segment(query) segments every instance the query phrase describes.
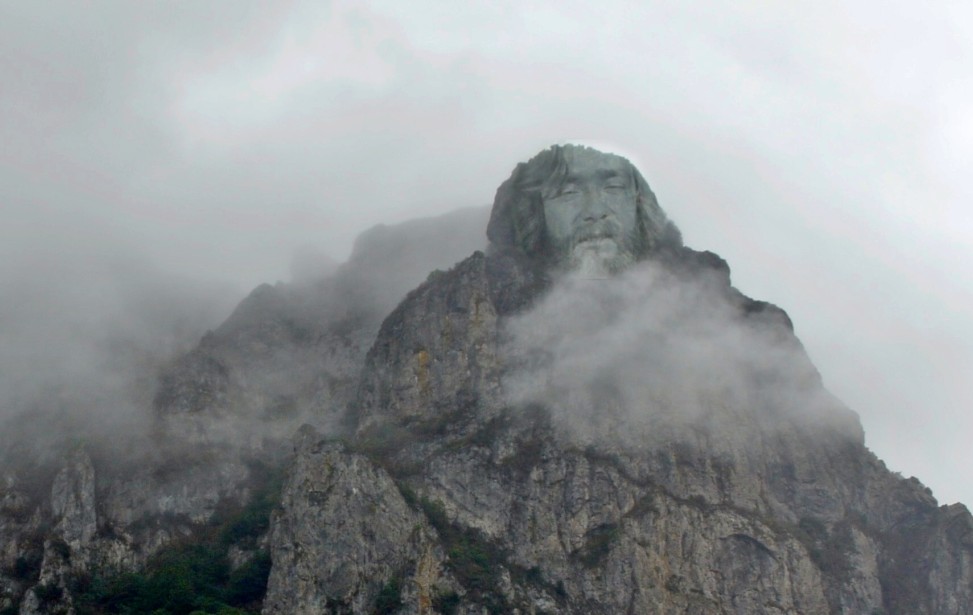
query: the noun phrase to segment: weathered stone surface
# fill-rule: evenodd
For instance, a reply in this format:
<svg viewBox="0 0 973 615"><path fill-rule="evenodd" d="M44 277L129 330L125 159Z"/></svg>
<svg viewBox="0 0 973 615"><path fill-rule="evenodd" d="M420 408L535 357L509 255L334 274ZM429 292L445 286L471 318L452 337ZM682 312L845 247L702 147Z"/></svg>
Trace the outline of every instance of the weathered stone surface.
<svg viewBox="0 0 973 615"><path fill-rule="evenodd" d="M391 227L378 226L360 235L351 258L332 276L309 283L263 285L254 290L219 328L205 336L197 348L175 362L162 376L154 403L163 433L182 442L228 445L264 457L284 449L298 426L309 422L328 433L340 432L347 407L354 399L362 362L384 316L406 293L437 267L449 267L481 242L487 210L470 208L432 219L418 220Z"/></svg>
<svg viewBox="0 0 973 615"><path fill-rule="evenodd" d="M95 471L91 460L84 450L78 449L69 455L66 466L58 473L53 482L51 496L52 518L57 520L54 527L54 533L72 549L80 549L88 545L94 538L97 532L97 515L95 507Z"/></svg>
<svg viewBox="0 0 973 615"><path fill-rule="evenodd" d="M81 444L49 456L31 476L28 462L0 474L0 609L29 614L72 612L78 579L95 570L136 570L167 545L200 537L226 511L239 511L268 480L268 468L292 459L270 532L228 547L227 560L240 567L266 547L274 558L264 613L586 613L727 614L761 613L964 614L973 612L973 518L964 506L940 507L920 482L893 474L867 450L857 417L826 392L782 309L746 297L731 286L728 266L717 255L686 249L641 176L621 163L607 169L589 149L568 154L554 149L517 169L499 191L489 230L493 246L429 277L382 320L394 304L430 270L468 253L484 223L482 211L415 227L378 228L361 237L352 260L330 279L257 288L225 323L165 371L155 396L156 430L132 444L127 464ZM560 249L544 233L549 218L560 224ZM570 173L579 153L592 174ZM294 449L289 452L291 434L303 422Z"/></svg>
<svg viewBox="0 0 973 615"><path fill-rule="evenodd" d="M973 589L968 538L971 520L965 509L941 509L920 483L893 476L864 446L858 419L824 391L780 310L743 297L729 286L725 264L684 249L684 258L668 264L677 279L718 281L685 296L703 297L714 289L738 321L789 349L774 358L794 364L752 376L773 379L775 396L701 395L691 421L665 415L642 425L598 411L595 431L566 429L557 407L511 406L504 389L511 370L525 370L524 358L509 355L504 325L527 309L539 310L552 282L517 256L478 254L415 290L387 319L367 359L359 399L359 443L425 499L440 503L451 522L478 533L497 549L496 570L533 570L506 587L498 579L490 590L511 608L583 613L967 613ZM487 604L461 590L462 605ZM697 305L681 309L695 319ZM764 361L744 363L762 369Z"/></svg>
<svg viewBox="0 0 973 615"><path fill-rule="evenodd" d="M965 509L941 508L920 483L893 475L866 448L858 418L826 392L782 309L746 297L730 286L729 267L717 256L684 248L660 211L639 255L643 261L615 274L596 283L566 276L554 248L545 243L544 224L554 217L563 225L564 255L590 240L615 240L610 228L590 226L630 205L628 193L615 195L608 170L582 177L560 163L556 154L536 173L523 164L499 191L490 230L495 246L490 254L477 253L417 288L387 317L367 357L353 411L356 424L354 447L388 470L394 482L357 473L355 486L381 499L414 492L443 558L444 578L435 594L452 598L432 608L452 612L662 613L968 613L973 593L969 538L973 520ZM568 218L551 211L555 185L573 184L568 198L586 198ZM358 550L395 551L386 540L357 534ZM277 559L270 592L294 566ZM401 612L423 612L424 606L404 594ZM300 601L288 604L294 611L315 611L316 605ZM327 549L319 546L305 557L328 559ZM347 464L358 457L329 448ZM349 577L369 577L360 563ZM366 605L350 605L351 612L366 612ZM609 248L592 251L610 260Z"/></svg>
<svg viewBox="0 0 973 615"><path fill-rule="evenodd" d="M420 515L407 504L390 476L363 456L347 453L341 445L322 441L319 435L307 426L298 435L295 464L291 469L271 538L274 565L264 608L264 613L280 613L371 612L382 588L390 584L416 586L415 600L429 602L429 587L436 579L436 563L423 565L422 559L432 548L429 529Z"/></svg>
<svg viewBox="0 0 973 615"><path fill-rule="evenodd" d="M42 428L31 431L49 436L43 443L19 442L18 453L0 467L0 609L21 608L30 613L70 609L73 580L89 572L136 571L164 547L210 532L214 517L246 506L271 471L290 457L290 441L298 426L309 421L328 433L341 430L349 402L355 397L361 365L384 315L435 267L447 267L481 245L488 211L483 208L459 211L442 217L374 228L358 238L352 259L333 275L255 289L219 328L205 336L191 352L174 360L161 374L153 404L138 409L156 419L149 433L133 434L130 426L120 427L118 441L108 448ZM267 537L253 545L231 546L230 557L235 566L248 561ZM152 399L151 382L139 397Z"/></svg>

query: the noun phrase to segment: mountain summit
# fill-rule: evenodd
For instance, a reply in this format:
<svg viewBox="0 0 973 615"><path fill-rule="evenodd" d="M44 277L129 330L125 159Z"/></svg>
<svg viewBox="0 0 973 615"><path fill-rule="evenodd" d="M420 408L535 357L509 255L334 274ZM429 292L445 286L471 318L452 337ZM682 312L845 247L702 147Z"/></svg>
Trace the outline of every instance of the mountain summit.
<svg viewBox="0 0 973 615"><path fill-rule="evenodd" d="M973 613L973 518L962 504L942 508L920 482L893 474L866 448L859 418L826 390L782 309L739 293L722 258L686 247L641 174L623 157L571 145L550 147L516 168L498 190L488 222L482 210L365 233L350 261L326 280L256 289L224 324L163 370L153 398L151 431L129 455L81 441L67 446L38 470L8 463L0 493L0 607L11 613L370 613L393 614L554 613L963 615ZM485 225L490 245L468 255Z"/></svg>
<svg viewBox="0 0 973 615"><path fill-rule="evenodd" d="M265 612L542 613L973 613L973 520L963 506L939 508L926 488L892 474L865 447L859 419L826 391L782 309L744 296L731 286L727 264L714 254L687 249L637 169L620 157L577 146L554 146L518 167L498 191L488 229L491 247L428 279L387 316L365 360L356 400L350 410L354 433L347 444L328 443L306 430L298 439L297 458L272 529L273 561Z"/></svg>

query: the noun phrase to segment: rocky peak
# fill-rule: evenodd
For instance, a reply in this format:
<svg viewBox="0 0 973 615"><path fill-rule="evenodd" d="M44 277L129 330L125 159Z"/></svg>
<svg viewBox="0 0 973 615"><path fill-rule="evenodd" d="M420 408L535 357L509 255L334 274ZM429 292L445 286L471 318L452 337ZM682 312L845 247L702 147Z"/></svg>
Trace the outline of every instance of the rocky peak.
<svg viewBox="0 0 973 615"><path fill-rule="evenodd" d="M385 319L367 355L353 409L358 426L349 450L302 442L294 470L306 477L333 476L334 468L354 466L356 492L370 494L369 526L414 524L429 546L357 532L349 545L335 547L330 513L303 527L300 519L341 506L348 495L290 484L275 524L275 545L322 545L303 557L358 584L305 571L298 602L266 604L266 614L335 605L339 612L462 613L965 613L973 611L973 551L964 541L971 519L966 511L939 507L923 485L895 476L865 448L859 418L826 391L782 309L747 297L731 286L728 267L718 256L684 247L639 173L623 162L584 150L552 148L518 167L498 192L488 233L494 245L421 284ZM302 567L285 563L272 577L270 593L296 594L285 574ZM356 554L382 552L396 565L379 570ZM410 589L431 577L430 601ZM565 225L555 238L544 229L550 224Z"/></svg>
<svg viewBox="0 0 973 615"><path fill-rule="evenodd" d="M585 148L555 147L518 166L498 191L488 225L485 210L469 210L434 220L376 229L359 238L352 259L330 276L257 288L224 323L164 370L155 396L153 428L127 446L106 451L82 442L60 448L32 473L30 459L0 470L0 612L25 614L118 612L471 614L476 613L763 613L964 614L973 612L973 518L964 506L940 507L922 483L893 474L866 448L858 417L826 391L783 310L738 292L721 257L686 247L639 172L624 159ZM485 225L491 244L477 252Z"/></svg>

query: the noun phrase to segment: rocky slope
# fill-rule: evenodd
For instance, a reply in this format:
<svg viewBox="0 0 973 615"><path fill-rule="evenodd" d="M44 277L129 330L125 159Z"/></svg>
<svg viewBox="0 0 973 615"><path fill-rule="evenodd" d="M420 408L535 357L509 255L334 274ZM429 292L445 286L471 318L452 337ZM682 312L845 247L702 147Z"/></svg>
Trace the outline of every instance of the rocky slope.
<svg viewBox="0 0 973 615"><path fill-rule="evenodd" d="M762 613L963 614L973 612L973 519L962 504L942 508L918 481L893 474L867 450L857 417L826 392L782 309L745 297L731 286L728 266L717 256L680 247L610 280L555 279L517 252L476 253L443 273L480 244L487 212L473 209L435 220L376 229L360 237L353 258L332 276L308 283L259 287L220 326L162 372L151 406L153 428L117 448L61 437L61 447L37 458L5 459L0 472L0 613L374 613Z"/></svg>
<svg viewBox="0 0 973 615"><path fill-rule="evenodd" d="M4 438L0 453L0 611L4 613L111 612L142 607L112 602L111 592L139 593L117 585L125 572L141 571L149 581L159 581L165 558L185 557L193 545L207 545L221 567L225 558L233 571L243 570L266 553L267 511L279 496L279 468L290 455L290 441L298 427L306 421L331 434L337 429L354 394L361 364L384 315L433 269L448 267L481 243L487 210L480 208L368 231L357 240L353 256L335 274L322 279L256 288L219 328L206 334L194 349L165 367L145 408L147 431L134 431L129 425L119 426L119 441L82 439L53 423L33 430L44 436L44 446ZM169 612L182 612L179 600L166 594ZM260 595L236 602L259 608ZM221 572L220 585L233 581Z"/></svg>
<svg viewBox="0 0 973 615"><path fill-rule="evenodd" d="M857 417L828 395L780 309L742 296L730 286L728 267L714 255L687 250L607 282L554 282L513 254L475 255L414 291L385 321L367 357L356 404L357 435L344 446L303 432L273 529L271 547L274 562L264 612L535 613L973 613L973 520L963 506L939 507L926 488L891 473L865 447ZM583 356L601 351L611 370L592 370ZM560 353L556 340L581 337L583 346Z"/></svg>

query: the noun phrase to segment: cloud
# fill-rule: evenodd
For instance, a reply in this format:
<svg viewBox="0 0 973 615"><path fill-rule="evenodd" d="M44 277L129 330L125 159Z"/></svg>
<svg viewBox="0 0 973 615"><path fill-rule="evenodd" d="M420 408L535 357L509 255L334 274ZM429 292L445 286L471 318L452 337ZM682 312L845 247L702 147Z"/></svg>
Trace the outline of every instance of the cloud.
<svg viewBox="0 0 973 615"><path fill-rule="evenodd" d="M505 352L517 358L503 385L511 405L541 404L551 410L556 425L584 443L601 439L611 445L622 443L639 449L653 442L661 446L677 432L705 430L720 446L746 448L753 433L797 428L808 430L824 425L860 438L857 417L830 400L800 343L792 336L786 315L772 307L750 312L716 271L700 271L691 276L679 275L652 262L642 263L614 278L593 280L572 276L563 279L529 311L511 319L504 332Z"/></svg>
<svg viewBox="0 0 973 615"><path fill-rule="evenodd" d="M862 414L870 444L897 469L917 474L945 499L973 501L962 435L973 429L966 376L973 363L973 279L962 265L973 258L968 169L973 83L967 69L971 55L970 8L960 3L819 2L814 4L704 3L465 3L462 7L377 1L365 3L261 2L153 3L8 3L0 7L0 185L0 262L13 263L36 251L70 263L79 249L113 239L134 245L164 272L227 281L244 288L287 277L296 246L317 245L339 262L351 251L353 236L366 227L488 202L516 162L555 142L580 139L622 146L637 163L690 245L715 251L728 260L741 290L786 307L830 388Z"/></svg>
<svg viewBox="0 0 973 615"><path fill-rule="evenodd" d="M0 307L0 448L6 461L41 458L62 447L67 439L84 439L111 447L131 444L150 422L150 402L161 365L191 348L208 328L216 327L239 298L239 292L222 283L190 279L161 272L139 254L117 245L103 246L101 253L76 253L67 262L56 252L37 252L0 272L0 285L5 291Z"/></svg>

